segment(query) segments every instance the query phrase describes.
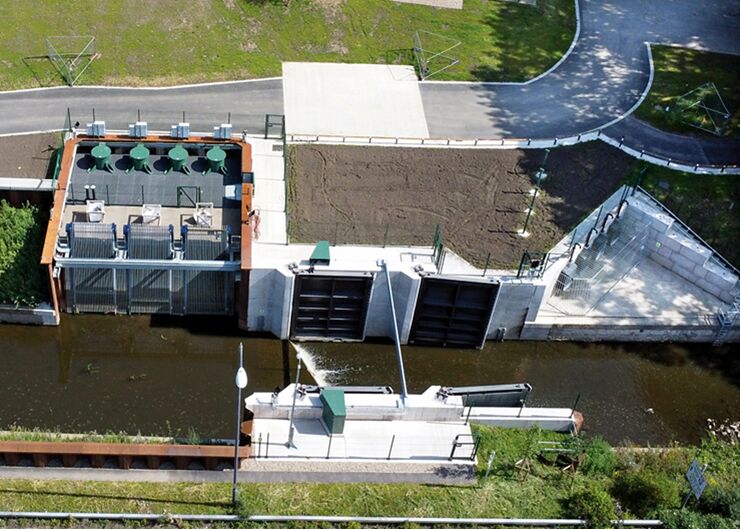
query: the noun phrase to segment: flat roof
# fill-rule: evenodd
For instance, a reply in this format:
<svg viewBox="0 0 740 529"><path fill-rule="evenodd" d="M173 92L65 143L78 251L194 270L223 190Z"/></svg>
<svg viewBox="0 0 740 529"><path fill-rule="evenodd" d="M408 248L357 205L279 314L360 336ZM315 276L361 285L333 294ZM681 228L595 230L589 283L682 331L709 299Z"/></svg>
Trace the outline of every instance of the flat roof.
<svg viewBox="0 0 740 529"><path fill-rule="evenodd" d="M128 155L129 151L141 142L133 140L129 142L111 141L105 143L112 149L110 170L96 169L89 151L99 142L87 140L79 143L73 160L71 177L68 186L67 202L85 202L85 185L94 185L96 189L96 199L105 201L107 206L131 206L144 204L159 204L165 207L180 207L197 202L212 202L216 208L239 207L239 201L228 197L227 186L240 185L242 181L241 164L241 149L219 144L226 154L225 167L228 173L207 172L208 166L205 154L211 145L197 143L181 144L189 152L185 165L190 172L170 170L167 152L174 147L174 143L145 143L150 150L149 165L151 173L131 168L132 161Z"/></svg>

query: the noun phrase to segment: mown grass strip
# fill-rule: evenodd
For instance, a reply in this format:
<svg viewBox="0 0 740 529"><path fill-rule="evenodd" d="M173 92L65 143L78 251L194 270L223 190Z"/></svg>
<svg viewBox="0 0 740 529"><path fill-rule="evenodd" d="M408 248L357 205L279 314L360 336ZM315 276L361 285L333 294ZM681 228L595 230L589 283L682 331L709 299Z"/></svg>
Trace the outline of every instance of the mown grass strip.
<svg viewBox="0 0 740 529"><path fill-rule="evenodd" d="M462 63L439 78L443 79L523 81L539 74L555 63L568 48L575 32L574 0L539 0L536 7L499 1L466 0L463 10L439 9L418 5L400 4L387 0L355 0L318 2L309 0L293 0L287 8L283 2L253 2L245 0L197 0L183 4L177 0L139 1L109 0L105 2L50 0L43 3L0 0L3 23L0 27L0 90L63 84L62 79L45 57L45 37L60 34L60 28L71 28L61 34L82 33L97 36L97 50L101 55L82 76L81 84L134 85L165 85L281 75L281 61L309 61L413 64L412 37L415 30L427 30L463 42L453 53Z"/></svg>
<svg viewBox="0 0 740 529"><path fill-rule="evenodd" d="M709 465L710 488L717 498L718 491L725 493L723 506L710 503L717 512L732 506L732 492L740 486L740 446L710 438L699 447L672 447L662 450L609 450L604 441L570 440L566 437L537 431L520 431L475 427L483 437L480 461L484 463L492 449L497 453L492 474L484 485L477 487L451 487L412 485L279 483L240 485L243 509L253 514L284 514L445 517L490 517L553 518L571 516L569 500L575 492L594 488L609 493L611 500L620 500L628 519L636 514L649 515L678 507L687 488L683 474L694 456ZM0 488L0 504L10 511L51 511L222 514L231 512L229 484L80 482L54 481L5 480ZM573 477L535 456L532 449L542 439L582 443L591 466L586 465ZM515 462L523 457L531 457L532 472L525 478L516 470ZM634 494L643 489L652 494Z"/></svg>

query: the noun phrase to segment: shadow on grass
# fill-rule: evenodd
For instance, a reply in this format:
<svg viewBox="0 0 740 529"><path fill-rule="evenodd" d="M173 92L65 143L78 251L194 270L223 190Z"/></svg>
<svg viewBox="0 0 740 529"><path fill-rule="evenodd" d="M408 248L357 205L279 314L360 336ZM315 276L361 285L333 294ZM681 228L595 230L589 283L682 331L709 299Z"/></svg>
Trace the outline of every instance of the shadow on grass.
<svg viewBox="0 0 740 529"><path fill-rule="evenodd" d="M41 87L58 86L61 79L58 72L53 65L47 56L42 55L40 56L32 56L24 57L22 61L36 81Z"/></svg>
<svg viewBox="0 0 740 529"><path fill-rule="evenodd" d="M129 501L141 501L150 503L163 504L193 505L212 506L228 508L231 506L231 502L216 502L179 500L169 499L161 499L152 497L138 496L127 496L96 493L85 494L79 493L48 491L44 491L25 489L0 489L0 494L19 494L39 496L58 496L74 498L88 498Z"/></svg>

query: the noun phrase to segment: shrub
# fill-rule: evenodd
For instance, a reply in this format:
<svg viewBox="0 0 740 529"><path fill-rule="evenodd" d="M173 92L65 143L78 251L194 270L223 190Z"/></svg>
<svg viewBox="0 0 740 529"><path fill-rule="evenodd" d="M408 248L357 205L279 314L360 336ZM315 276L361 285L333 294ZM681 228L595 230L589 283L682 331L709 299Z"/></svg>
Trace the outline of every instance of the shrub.
<svg viewBox="0 0 740 529"><path fill-rule="evenodd" d="M682 510L663 512L660 517L663 524L663 529L736 529L735 525L731 520L715 514L702 514L694 511Z"/></svg>
<svg viewBox="0 0 740 529"><path fill-rule="evenodd" d="M571 516L587 520L587 526L591 529L605 529L611 527L611 521L616 518L615 506L614 501L608 493L602 488L592 484L586 488L575 492L570 497L568 501L568 509Z"/></svg>
<svg viewBox="0 0 740 529"><path fill-rule="evenodd" d="M9 303L34 307L41 301L45 291L44 275L40 263L44 225L42 215L37 207L26 203L23 207L15 208L2 199L0 205L0 303Z"/></svg>
<svg viewBox="0 0 740 529"><path fill-rule="evenodd" d="M666 476L642 469L637 471L627 471L618 474L614 481L612 491L614 495L628 511L634 515L641 517L647 516L650 512L661 509L672 509L678 507L680 503L680 489L677 481Z"/></svg>
<svg viewBox="0 0 740 529"><path fill-rule="evenodd" d="M735 488L707 487L699 502L698 507L703 513L720 515L731 519L740 520L740 489Z"/></svg>
<svg viewBox="0 0 740 529"><path fill-rule="evenodd" d="M581 468L586 475L596 475L611 476L614 470L616 461L616 457L609 443L599 437L595 437L588 440L585 445L585 459Z"/></svg>

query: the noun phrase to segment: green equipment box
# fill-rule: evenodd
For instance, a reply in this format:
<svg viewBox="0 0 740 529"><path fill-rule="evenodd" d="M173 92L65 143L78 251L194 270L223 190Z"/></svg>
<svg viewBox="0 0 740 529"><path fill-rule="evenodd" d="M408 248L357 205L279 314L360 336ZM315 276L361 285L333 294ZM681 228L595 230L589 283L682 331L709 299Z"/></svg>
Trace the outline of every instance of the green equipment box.
<svg viewBox="0 0 740 529"><path fill-rule="evenodd" d="M345 394L343 390L326 388L321 391L320 397L323 407L322 418L328 429L331 434L342 434L346 418Z"/></svg>

